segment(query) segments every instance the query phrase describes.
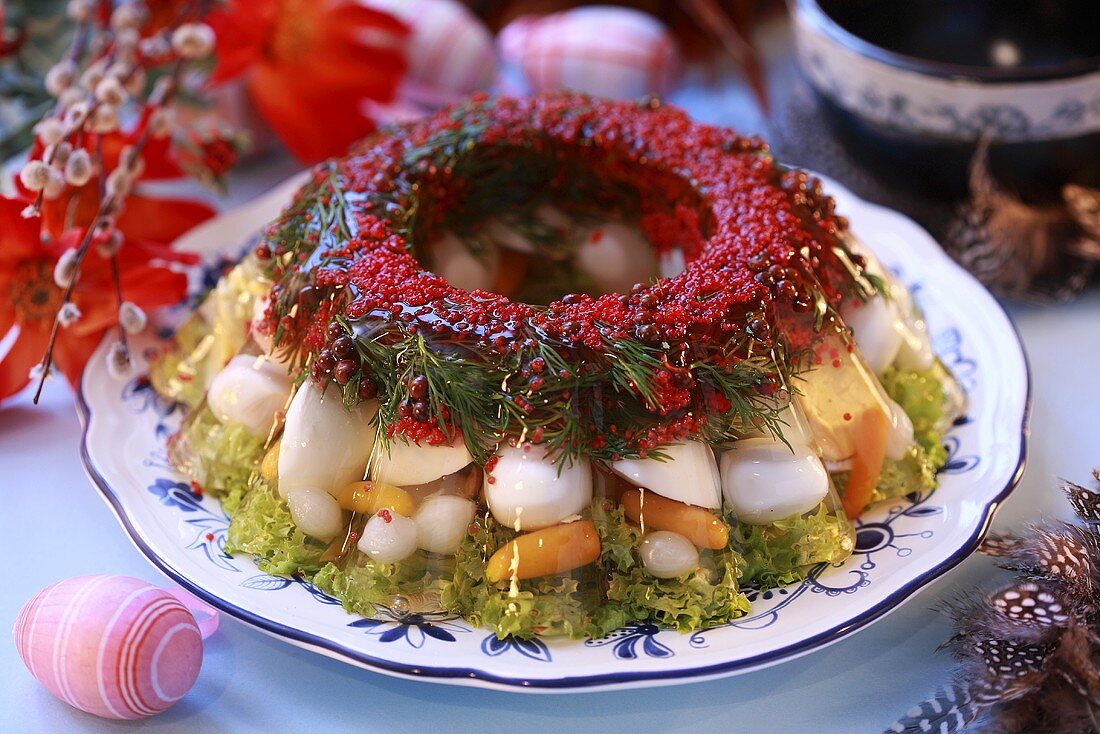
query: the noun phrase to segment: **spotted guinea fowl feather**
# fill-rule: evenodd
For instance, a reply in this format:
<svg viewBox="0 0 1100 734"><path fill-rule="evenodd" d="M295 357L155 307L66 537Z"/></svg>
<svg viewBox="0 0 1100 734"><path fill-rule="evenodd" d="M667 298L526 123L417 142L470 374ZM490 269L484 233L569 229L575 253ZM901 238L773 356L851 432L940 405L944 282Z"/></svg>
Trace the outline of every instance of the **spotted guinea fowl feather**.
<svg viewBox="0 0 1100 734"><path fill-rule="evenodd" d="M947 734L975 728L1000 734L1083 734L1100 732L1100 492L1066 481L1062 487L1078 518L1077 523L1057 522L1029 526L1021 536L989 538L980 549L996 559L998 565L1018 572L1016 580L986 594L971 592L941 606L954 622L955 634L942 646L950 649L959 662L952 684L910 711L886 730L886 734L914 734L928 732ZM1100 484L1100 469L1092 474Z"/></svg>
<svg viewBox="0 0 1100 734"><path fill-rule="evenodd" d="M1063 489L1074 511L1082 521L1091 524L1100 523L1100 494L1068 480L1063 480Z"/></svg>
<svg viewBox="0 0 1100 734"><path fill-rule="evenodd" d="M1064 627L1069 623L1070 617L1067 607L1059 593L1049 586L1032 581L1025 581L1007 586L989 595L988 601L992 608L1012 623L1025 627Z"/></svg>
<svg viewBox="0 0 1100 734"><path fill-rule="evenodd" d="M982 661L990 675L1011 678L1021 678L1039 672L1051 653L1052 644L1034 644L1012 640L988 639L976 641L973 645L974 652Z"/></svg>
<svg viewBox="0 0 1100 734"><path fill-rule="evenodd" d="M1085 233L1091 238L1100 241L1100 189L1090 188L1071 183L1063 187L1062 194L1068 210L1074 219Z"/></svg>
<svg viewBox="0 0 1100 734"><path fill-rule="evenodd" d="M937 691L931 698L914 707L885 730L884 734L924 734L928 732L936 732L940 734L953 734L962 730L981 715L983 707L976 704L971 694L971 686L966 683L957 683Z"/></svg>
<svg viewBox="0 0 1100 734"><path fill-rule="evenodd" d="M1003 558L1013 558L1022 550L1022 539L1017 537L1011 536L990 535L983 541L979 547L979 552L992 557Z"/></svg>
<svg viewBox="0 0 1100 734"><path fill-rule="evenodd" d="M1090 603L1097 578L1100 574L1100 546L1096 535L1070 523L1057 523L1049 528L1036 528L1026 542L1027 549L1034 560L1034 573L1039 576L1059 582L1064 590L1084 603Z"/></svg>
<svg viewBox="0 0 1100 734"><path fill-rule="evenodd" d="M1088 602L1100 578L1100 536L1071 523L1057 522L1044 525L1031 525L1023 537L993 537L986 540L979 550L986 554L996 558L997 565L1008 570L1020 571L1030 576L1054 581L1079 602Z"/></svg>

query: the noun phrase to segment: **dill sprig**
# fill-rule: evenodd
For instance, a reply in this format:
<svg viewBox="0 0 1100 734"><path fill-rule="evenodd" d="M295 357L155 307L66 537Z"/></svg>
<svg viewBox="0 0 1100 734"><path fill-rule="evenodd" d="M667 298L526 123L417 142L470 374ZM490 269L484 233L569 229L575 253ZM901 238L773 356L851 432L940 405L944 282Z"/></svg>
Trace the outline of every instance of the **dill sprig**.
<svg viewBox="0 0 1100 734"><path fill-rule="evenodd" d="M398 422L411 378L422 375L427 380L430 418L451 439L459 428L475 460L484 464L503 440L533 441L543 446L561 467L582 456L608 461L645 455L661 458L660 451L647 450L640 441L648 431L690 413L708 416L699 437L713 444L724 444L751 430L771 430L780 436L782 428L774 403L755 394L758 387L768 383L775 366L761 356L729 363L722 369L702 359L688 366L699 386L699 401L672 413L664 413L657 377L664 368L664 350L632 339L608 339L599 349L581 351L543 338L517 352L491 356L449 337L427 337L401 322L380 319L376 321L343 322L354 338L366 372L373 378L379 390L378 426L382 428ZM730 403L730 410L719 413L705 403L707 389L721 393ZM355 403L359 385L353 381L345 387L345 401ZM540 359L543 366L537 374L530 371L530 365Z"/></svg>

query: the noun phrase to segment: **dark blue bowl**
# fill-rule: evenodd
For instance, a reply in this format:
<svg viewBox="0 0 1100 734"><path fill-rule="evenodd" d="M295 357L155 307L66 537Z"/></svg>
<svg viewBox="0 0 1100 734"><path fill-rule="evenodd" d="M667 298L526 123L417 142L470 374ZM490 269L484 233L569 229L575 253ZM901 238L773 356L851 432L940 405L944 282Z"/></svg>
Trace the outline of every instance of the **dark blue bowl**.
<svg viewBox="0 0 1100 734"><path fill-rule="evenodd" d="M800 67L818 95L835 132L857 158L877 174L923 194L950 199L966 192L967 166L978 140L985 135L991 140L990 165L998 180L1034 201L1052 199L1068 181L1095 186L1100 179L1100 32L1100 4L1093 0L909 0L905 3L876 0L790 0Z"/></svg>

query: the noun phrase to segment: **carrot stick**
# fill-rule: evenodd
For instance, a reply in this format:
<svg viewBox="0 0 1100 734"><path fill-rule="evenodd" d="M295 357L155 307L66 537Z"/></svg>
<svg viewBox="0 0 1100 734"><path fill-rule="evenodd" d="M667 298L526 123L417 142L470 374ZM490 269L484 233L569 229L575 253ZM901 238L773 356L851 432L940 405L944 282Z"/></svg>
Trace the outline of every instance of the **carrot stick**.
<svg viewBox="0 0 1100 734"><path fill-rule="evenodd" d="M880 476L885 458L886 442L888 427L887 418L880 408L872 408L858 415L852 428L852 433L855 450L852 460L852 467L844 493L842 503L846 516L850 519L857 517L868 505L874 489Z"/></svg>

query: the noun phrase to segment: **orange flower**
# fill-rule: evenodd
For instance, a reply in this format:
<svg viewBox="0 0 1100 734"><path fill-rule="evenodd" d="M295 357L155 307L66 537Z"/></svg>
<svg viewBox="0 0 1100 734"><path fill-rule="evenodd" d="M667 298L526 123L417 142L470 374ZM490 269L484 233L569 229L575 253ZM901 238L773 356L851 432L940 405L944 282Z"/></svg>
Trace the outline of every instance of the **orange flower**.
<svg viewBox="0 0 1100 734"><path fill-rule="evenodd" d="M394 17L350 0L230 0L225 9L211 14L207 20L217 33L217 64L211 79L216 83L243 75L249 92L260 113L295 156L307 163L344 152L352 142L373 130L376 124L362 110L362 100L391 101L404 74L405 61L401 43L409 29Z"/></svg>
<svg viewBox="0 0 1100 734"><path fill-rule="evenodd" d="M0 360L0 400L6 399L28 385L30 369L41 360L63 295L53 278L53 269L62 252L78 245L84 236L83 228L72 228L45 245L40 238L40 220L22 218L23 202L0 196L0 341L14 329L19 330L7 353ZM169 267L173 264L193 264L197 259L146 238L148 234L163 242L178 232L160 221L161 213L139 204L136 218L145 220L144 225L126 230L126 242L118 254L123 299L145 309L176 303L186 295L186 274ZM116 324L116 305L110 260L103 258L93 246L86 255L71 299L82 315L76 323L59 331L53 354L55 363L73 385L79 379L82 369L108 328ZM133 198L127 213L135 213Z"/></svg>

